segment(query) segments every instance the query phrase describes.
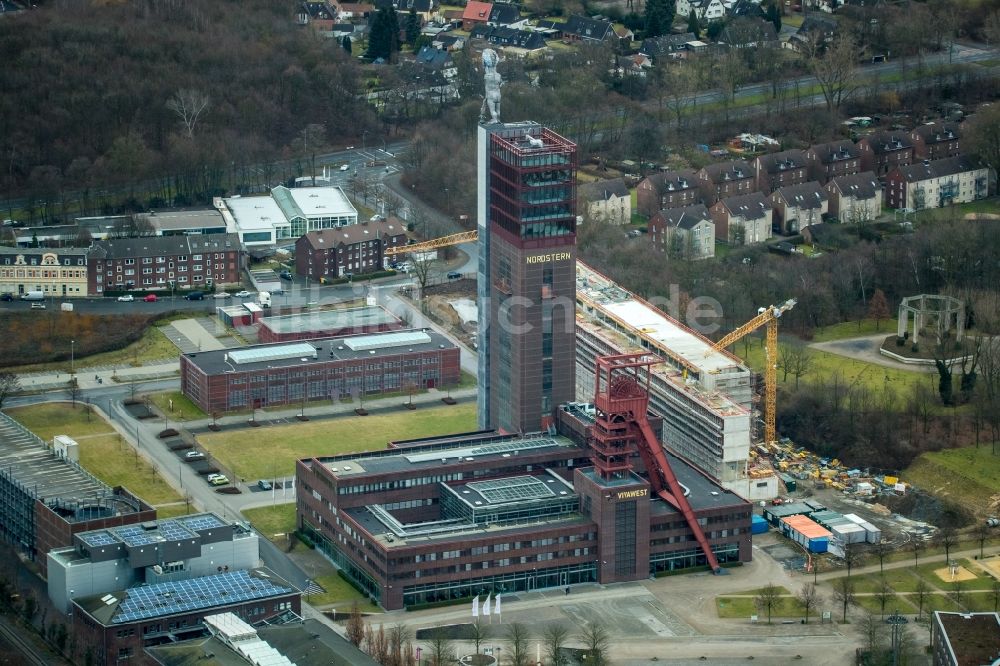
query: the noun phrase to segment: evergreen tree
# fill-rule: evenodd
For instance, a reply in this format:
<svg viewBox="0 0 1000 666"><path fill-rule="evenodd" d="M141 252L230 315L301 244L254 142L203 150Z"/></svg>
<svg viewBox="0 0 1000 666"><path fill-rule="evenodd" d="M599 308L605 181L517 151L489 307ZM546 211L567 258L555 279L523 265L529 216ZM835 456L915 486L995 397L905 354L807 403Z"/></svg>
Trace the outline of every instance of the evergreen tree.
<svg viewBox="0 0 1000 666"><path fill-rule="evenodd" d="M350 36L345 35L342 40L341 44L343 49L349 54L353 53L352 52L352 42Z"/></svg>
<svg viewBox="0 0 1000 666"><path fill-rule="evenodd" d="M413 47L420 35L420 20L413 8L411 8L407 16L405 26L405 30L406 42Z"/></svg>
<svg viewBox="0 0 1000 666"><path fill-rule="evenodd" d="M688 32L692 33L696 39L700 38L701 30L701 26L694 9L692 8L688 16L688 22L687 26Z"/></svg>
<svg viewBox="0 0 1000 666"><path fill-rule="evenodd" d="M675 12L675 0L647 0L644 13L645 31L645 38L654 37L670 33Z"/></svg>
<svg viewBox="0 0 1000 666"><path fill-rule="evenodd" d="M382 58L389 62L393 53L399 51L399 26L395 10L390 5L379 9L372 21L369 38L367 56L372 59Z"/></svg>
<svg viewBox="0 0 1000 666"><path fill-rule="evenodd" d="M780 9L776 2L767 6L766 18L774 25L776 32L780 33L782 23Z"/></svg>

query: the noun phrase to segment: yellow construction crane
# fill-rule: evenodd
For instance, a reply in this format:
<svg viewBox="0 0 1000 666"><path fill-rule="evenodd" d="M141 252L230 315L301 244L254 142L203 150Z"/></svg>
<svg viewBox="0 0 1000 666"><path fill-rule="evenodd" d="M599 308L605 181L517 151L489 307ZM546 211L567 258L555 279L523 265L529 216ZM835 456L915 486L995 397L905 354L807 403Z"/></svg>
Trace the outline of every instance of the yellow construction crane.
<svg viewBox="0 0 1000 666"><path fill-rule="evenodd" d="M478 231L469 231L438 238L423 242L389 248L385 250L385 256L394 256L399 254L416 253L433 250L448 246L460 244L468 242L475 242L478 238Z"/></svg>
<svg viewBox="0 0 1000 666"><path fill-rule="evenodd" d="M792 309L797 304L793 298L780 305L760 308L756 317L734 330L712 345L712 350L722 350L762 326L766 325L765 362L765 373L764 440L767 445L776 440L776 385L778 346L778 319L786 312Z"/></svg>

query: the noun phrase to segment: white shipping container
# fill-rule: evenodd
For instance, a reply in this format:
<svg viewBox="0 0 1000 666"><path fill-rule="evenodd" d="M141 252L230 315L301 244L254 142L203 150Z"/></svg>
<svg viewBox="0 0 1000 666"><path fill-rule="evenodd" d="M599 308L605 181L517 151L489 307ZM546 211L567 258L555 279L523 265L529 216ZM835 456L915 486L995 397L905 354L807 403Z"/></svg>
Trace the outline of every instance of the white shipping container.
<svg viewBox="0 0 1000 666"><path fill-rule="evenodd" d="M835 537L839 538L845 543L862 543L866 541L867 537L867 531L862 527L852 523L841 525L834 525L829 528Z"/></svg>
<svg viewBox="0 0 1000 666"><path fill-rule="evenodd" d="M869 522L866 522L859 525L866 530L866 540L868 543L877 544L881 542L881 530Z"/></svg>

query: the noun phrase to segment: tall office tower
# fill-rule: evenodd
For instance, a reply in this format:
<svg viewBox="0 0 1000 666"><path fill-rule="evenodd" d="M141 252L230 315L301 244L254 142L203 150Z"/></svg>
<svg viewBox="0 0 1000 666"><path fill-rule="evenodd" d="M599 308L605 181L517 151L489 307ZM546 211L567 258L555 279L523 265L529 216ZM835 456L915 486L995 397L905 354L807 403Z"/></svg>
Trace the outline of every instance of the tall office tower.
<svg viewBox="0 0 1000 666"><path fill-rule="evenodd" d="M479 419L481 428L498 428L507 432L535 432L549 427L556 405L575 398L576 153L576 145L535 122L482 124L479 129L478 182L479 264Z"/></svg>

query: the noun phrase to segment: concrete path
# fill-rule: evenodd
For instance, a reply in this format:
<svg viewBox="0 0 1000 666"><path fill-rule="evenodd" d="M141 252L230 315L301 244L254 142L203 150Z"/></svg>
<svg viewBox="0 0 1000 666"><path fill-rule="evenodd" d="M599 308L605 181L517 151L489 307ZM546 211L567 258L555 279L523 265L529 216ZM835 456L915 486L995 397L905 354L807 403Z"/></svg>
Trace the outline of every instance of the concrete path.
<svg viewBox="0 0 1000 666"><path fill-rule="evenodd" d="M887 331L879 334L809 344L810 348L869 363L904 371L924 373L937 372L932 366L905 364L880 354L879 349L883 340L892 333Z"/></svg>
<svg viewBox="0 0 1000 666"><path fill-rule="evenodd" d="M176 377L179 371L179 360L152 364L132 367L108 366L102 369L90 368L84 369L76 373L78 386L81 390L92 389L115 383L121 384L167 378ZM46 373L35 373L19 375L21 390L28 393L60 390L65 390L72 374L54 371Z"/></svg>
<svg viewBox="0 0 1000 666"><path fill-rule="evenodd" d="M173 334L169 338L181 347L182 352L219 350L227 348L218 339L197 320L193 319L182 319L173 322L167 326L181 336L187 339L188 345L193 345L193 349L185 349Z"/></svg>
<svg viewBox="0 0 1000 666"><path fill-rule="evenodd" d="M972 549L952 550L949 555L951 560L978 558L981 550L977 547ZM862 575L870 573L879 573L882 569L877 562L873 564L852 568L851 575ZM884 563L884 569L912 568L914 565L912 556L898 561ZM820 581L825 581L843 577L848 574L845 568L825 573L820 573L815 577ZM945 553L931 555L920 555L918 559L919 563L945 562ZM1000 554L1000 546L992 545L988 545L982 550L986 558Z"/></svg>

